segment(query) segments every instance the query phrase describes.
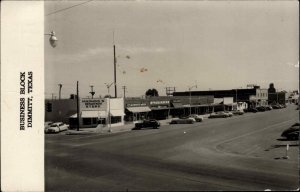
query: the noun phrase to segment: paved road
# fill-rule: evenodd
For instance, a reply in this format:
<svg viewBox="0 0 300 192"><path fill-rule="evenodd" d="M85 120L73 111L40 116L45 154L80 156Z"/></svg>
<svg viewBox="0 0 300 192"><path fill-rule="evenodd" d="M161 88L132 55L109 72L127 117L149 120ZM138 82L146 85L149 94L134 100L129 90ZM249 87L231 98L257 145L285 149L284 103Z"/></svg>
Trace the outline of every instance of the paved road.
<svg viewBox="0 0 300 192"><path fill-rule="evenodd" d="M208 119L203 122L190 125L170 125L164 126L157 130L148 129L108 135L73 136L67 135L46 135L45 160L46 191L117 191L134 190L143 191L148 190L158 191L175 190L179 191L198 190L263 190L267 189L276 190L293 190L299 187L298 157L299 151L297 141L284 141L278 140L280 133L285 129L299 120L299 111L295 110L296 106L292 105L287 108L259 113L252 113L225 119ZM289 159L282 159L286 154L286 144L291 144L288 153Z"/></svg>

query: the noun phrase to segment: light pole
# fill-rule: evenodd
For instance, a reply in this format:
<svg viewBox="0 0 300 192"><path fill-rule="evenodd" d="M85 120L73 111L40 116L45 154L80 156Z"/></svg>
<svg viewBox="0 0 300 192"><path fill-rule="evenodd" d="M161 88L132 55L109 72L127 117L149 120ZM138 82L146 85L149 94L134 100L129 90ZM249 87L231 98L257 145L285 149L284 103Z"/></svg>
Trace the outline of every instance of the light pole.
<svg viewBox="0 0 300 192"><path fill-rule="evenodd" d="M189 115L191 115L191 92L192 88L195 88L193 87L197 88L197 85L196 85L189 87Z"/></svg>
<svg viewBox="0 0 300 192"><path fill-rule="evenodd" d="M113 81L112 83L108 84L110 83L105 83L106 86L108 90L108 96L110 96L109 93L110 95L110 91L109 91L111 86L115 83Z"/></svg>
<svg viewBox="0 0 300 192"><path fill-rule="evenodd" d="M93 87L95 86L91 85L90 84L91 90L89 93L91 94L93 100L93 97L95 93L93 89Z"/></svg>
<svg viewBox="0 0 300 192"><path fill-rule="evenodd" d="M76 105L77 115L77 131L79 131L80 123L80 112L79 95L79 81L77 81L76 92L77 92L76 103L77 107ZM45 34L43 35L48 35L50 36L49 40L50 44L54 49L57 45L58 38L55 36L55 32L53 31L52 30L49 34ZM61 91L62 84L59 84L60 89ZM52 96L53 98L53 95Z"/></svg>
<svg viewBox="0 0 300 192"><path fill-rule="evenodd" d="M58 84L59 88L59 100L61 100L61 94L62 84Z"/></svg>

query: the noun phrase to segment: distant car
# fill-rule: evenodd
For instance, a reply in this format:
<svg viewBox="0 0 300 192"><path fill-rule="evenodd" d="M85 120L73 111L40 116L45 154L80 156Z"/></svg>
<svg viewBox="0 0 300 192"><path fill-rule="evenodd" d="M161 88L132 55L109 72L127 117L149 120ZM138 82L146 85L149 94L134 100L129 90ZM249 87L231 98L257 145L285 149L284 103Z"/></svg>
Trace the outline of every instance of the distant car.
<svg viewBox="0 0 300 192"><path fill-rule="evenodd" d="M265 112L266 111L265 107L261 106L255 108L259 111L257 112Z"/></svg>
<svg viewBox="0 0 300 192"><path fill-rule="evenodd" d="M286 105L284 104L280 104L278 105L282 108L286 108Z"/></svg>
<svg viewBox="0 0 300 192"><path fill-rule="evenodd" d="M147 128L151 127L155 129L158 129L156 128L160 127L160 122L156 121L158 120L152 119L150 120L144 120L140 122L135 123L135 129Z"/></svg>
<svg viewBox="0 0 300 192"><path fill-rule="evenodd" d="M193 114L188 117L193 118L194 118L196 122L202 122L203 121L203 117L200 116L196 114Z"/></svg>
<svg viewBox="0 0 300 192"><path fill-rule="evenodd" d="M299 123L296 123L294 124L290 127L282 132L281 136L283 137L287 137L289 134L294 132L299 131L300 126Z"/></svg>
<svg viewBox="0 0 300 192"><path fill-rule="evenodd" d="M283 108L279 105L275 104L271 106L273 107L271 108L275 109L279 109Z"/></svg>
<svg viewBox="0 0 300 192"><path fill-rule="evenodd" d="M212 112L208 118L226 118L230 116L224 112L214 112L213 114Z"/></svg>
<svg viewBox="0 0 300 192"><path fill-rule="evenodd" d="M49 128L47 129L47 133L57 133L59 132L68 130L69 127L70 126L61 122L57 122L52 124L51 124Z"/></svg>
<svg viewBox="0 0 300 192"><path fill-rule="evenodd" d="M170 124L193 124L195 122L195 118L194 120L191 118L175 118L171 120Z"/></svg>
<svg viewBox="0 0 300 192"><path fill-rule="evenodd" d="M46 133L51 124L53 124L53 122L51 121L46 121L44 124L44 130Z"/></svg>
<svg viewBox="0 0 300 192"><path fill-rule="evenodd" d="M294 132L287 133L285 137L289 140L299 140L299 129L298 131L294 131Z"/></svg>
<svg viewBox="0 0 300 192"><path fill-rule="evenodd" d="M254 113L258 112L258 110L254 108L247 108L249 109L244 109L244 112L250 112Z"/></svg>
<svg viewBox="0 0 300 192"><path fill-rule="evenodd" d="M233 113L228 111L224 111L224 113L228 115L228 117L232 117L233 115Z"/></svg>
<svg viewBox="0 0 300 192"><path fill-rule="evenodd" d="M266 110L271 110L274 109L270 106L265 106Z"/></svg>
<svg viewBox="0 0 300 192"><path fill-rule="evenodd" d="M235 115L243 115L245 113L243 111L237 110L236 111L232 111L232 114Z"/></svg>

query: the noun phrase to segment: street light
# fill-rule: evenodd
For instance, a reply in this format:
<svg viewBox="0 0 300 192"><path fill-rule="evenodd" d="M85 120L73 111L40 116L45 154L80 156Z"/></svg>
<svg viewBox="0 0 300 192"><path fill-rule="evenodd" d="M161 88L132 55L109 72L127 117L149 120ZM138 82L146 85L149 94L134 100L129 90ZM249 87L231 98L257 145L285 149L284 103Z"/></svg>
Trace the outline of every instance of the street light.
<svg viewBox="0 0 300 192"><path fill-rule="evenodd" d="M189 113L191 116L191 92L192 88L195 88L193 87L197 88L197 85L196 85L189 87Z"/></svg>
<svg viewBox="0 0 300 192"><path fill-rule="evenodd" d="M50 34L43 34L45 35L49 35L50 36L49 41L51 46L54 48L57 46L57 42L58 40L56 36L55 37L55 32L53 31L51 31Z"/></svg>
<svg viewBox="0 0 300 192"><path fill-rule="evenodd" d="M113 82L109 84L108 83L104 83L106 86L108 90L108 96L110 96L109 93L110 95L110 91L109 90L112 85L116 83Z"/></svg>

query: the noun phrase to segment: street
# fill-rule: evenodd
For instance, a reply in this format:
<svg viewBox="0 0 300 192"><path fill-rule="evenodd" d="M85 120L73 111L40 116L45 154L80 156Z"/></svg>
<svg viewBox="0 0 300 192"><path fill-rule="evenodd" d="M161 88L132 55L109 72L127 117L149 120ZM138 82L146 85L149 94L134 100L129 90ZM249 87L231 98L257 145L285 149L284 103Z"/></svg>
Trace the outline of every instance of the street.
<svg viewBox="0 0 300 192"><path fill-rule="evenodd" d="M75 135L53 134L45 136L45 179L47 191L154 191L229 190L296 190L299 186L299 172L298 165L299 141L288 141L280 139L281 132L299 120L299 111L294 109L298 106L290 104L287 108L255 113L247 113L241 116L234 116L230 118L206 119L201 123L178 125L165 125L157 129L146 129L103 135ZM289 144L289 149L286 155L286 144ZM287 154L289 158L285 160Z"/></svg>

